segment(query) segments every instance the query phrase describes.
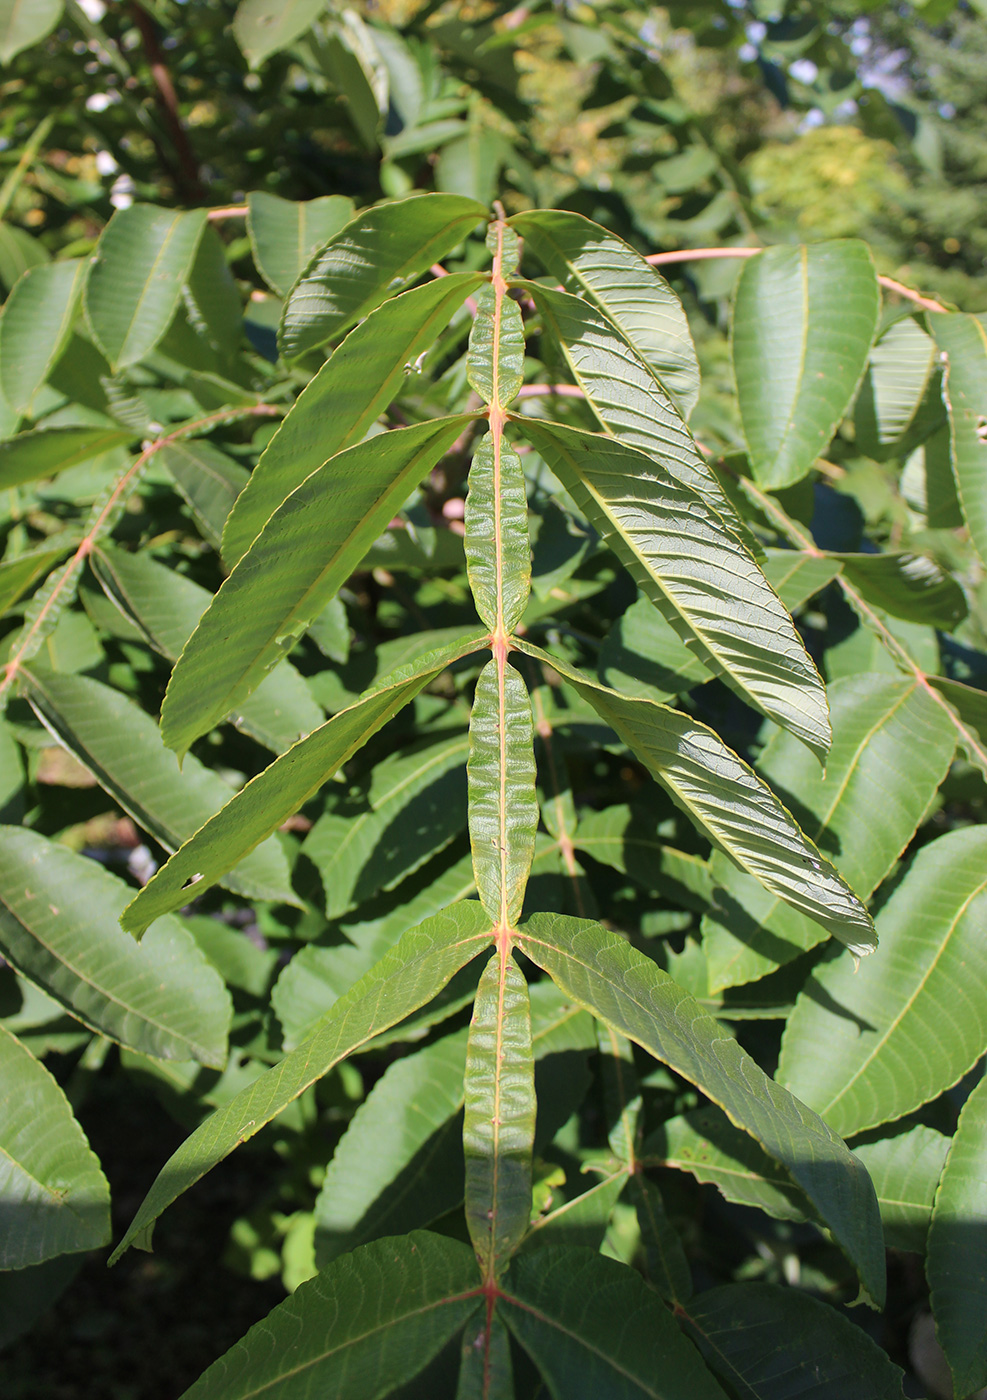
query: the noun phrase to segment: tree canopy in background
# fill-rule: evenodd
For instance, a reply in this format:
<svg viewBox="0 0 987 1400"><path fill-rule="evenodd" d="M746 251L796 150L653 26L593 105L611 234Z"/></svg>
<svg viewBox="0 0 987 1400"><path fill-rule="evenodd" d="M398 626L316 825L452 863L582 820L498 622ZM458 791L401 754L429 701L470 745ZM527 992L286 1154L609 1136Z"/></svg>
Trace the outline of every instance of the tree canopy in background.
<svg viewBox="0 0 987 1400"><path fill-rule="evenodd" d="M983 1295L987 695L986 5L699 0L686 4L273 0L0 0L0 1067L0 1340L19 1396L202 1397L337 1395L775 1400L899 1396L966 1396L987 1380Z"/></svg>

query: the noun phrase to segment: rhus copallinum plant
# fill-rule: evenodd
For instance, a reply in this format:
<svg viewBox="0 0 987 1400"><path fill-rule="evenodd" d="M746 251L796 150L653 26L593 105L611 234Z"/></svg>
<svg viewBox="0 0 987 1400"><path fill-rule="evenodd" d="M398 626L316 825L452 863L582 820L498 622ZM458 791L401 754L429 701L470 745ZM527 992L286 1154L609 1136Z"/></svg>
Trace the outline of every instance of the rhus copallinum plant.
<svg viewBox="0 0 987 1400"><path fill-rule="evenodd" d="M132 901L123 880L29 826L0 832L0 950L16 973L147 1074L170 1061L186 1090L211 1066L195 1129L164 1166L113 1256L149 1242L157 1217L222 1159L286 1114L303 1133L343 1066L388 1047L384 1071L326 1149L317 1204L300 1215L290 1296L185 1392L197 1400L254 1396L703 1397L797 1394L899 1396L900 1373L860 1328L823 1301L772 1280L699 1288L658 1184L681 1171L818 1239L830 1274L880 1308L887 1241L925 1248L940 1334L961 1395L987 1379L970 1220L982 1219L987 1097L976 1086L952 1135L915 1116L975 1066L987 1041L984 831L961 825L898 860L926 819L958 749L986 774L983 693L936 672L916 645L967 615L958 581L925 554L822 549L812 541L798 488L849 421L860 451L919 458L925 514L962 512L972 549L987 549L984 328L978 318L936 311L886 316L869 250L856 240L764 250L746 261L735 298L732 351L746 448L708 460L686 425L699 391L698 364L682 306L660 274L617 236L573 211L490 212L469 197L437 192L340 215L299 253L303 207L251 196L248 215L256 265L283 299L276 354L245 356L238 299L207 217L136 205L113 216L92 258L26 272L3 311L0 383L29 423L0 446L3 482L25 487L93 458L116 469L82 529L2 565L12 600L44 578L7 645L8 748L55 737L168 856ZM17 1162L2 1264L18 1268L108 1241L108 1188L64 1094L10 1028L0 1046L29 1113L5 1125L4 1151ZM353 666L347 620L359 571L385 590L408 565L446 588L414 624ZM825 684L791 615L826 589L854 612L880 660ZM201 551L158 562L175 541L123 508L143 477L145 503L174 484L227 575L212 598L192 576ZM267 910L265 927L289 954L261 1014L277 956L258 969L205 915L218 886ZM770 734L753 768L701 716L705 685ZM585 856L656 897L633 921L599 904ZM634 589L602 645L566 619L580 602ZM788 1016L779 1065L767 1074L736 1026ZM225 726L278 755L261 766L253 748L215 750ZM53 392L84 406L99 389L98 406L44 423ZM200 435L218 428L255 465L251 474ZM97 661L78 665L79 628L108 639ZM427 495L455 502L466 485L461 537ZM157 725L146 684L174 661ZM793 1360L800 1389L777 1388L778 1355ZM606 796L587 796L601 754ZM222 770L250 778L231 797Z"/></svg>

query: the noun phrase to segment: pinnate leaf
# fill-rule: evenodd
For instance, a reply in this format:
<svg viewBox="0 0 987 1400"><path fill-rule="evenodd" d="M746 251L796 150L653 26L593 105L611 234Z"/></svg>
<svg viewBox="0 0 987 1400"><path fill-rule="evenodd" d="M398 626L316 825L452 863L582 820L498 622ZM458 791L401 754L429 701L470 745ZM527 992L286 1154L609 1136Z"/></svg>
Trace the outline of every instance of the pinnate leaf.
<svg viewBox="0 0 987 1400"><path fill-rule="evenodd" d="M634 351L651 368L687 419L699 395L699 369L684 309L667 282L635 250L610 231L574 212L540 210L513 216L510 225L523 236L526 246L550 273L557 277L567 292L579 294L611 321Z"/></svg>
<svg viewBox="0 0 987 1400"><path fill-rule="evenodd" d="M709 1366L739 1400L812 1400L827 1394L842 1400L902 1400L902 1373L864 1330L835 1309L799 1289L749 1282L721 1286L699 1295L686 1306L685 1326Z"/></svg>
<svg viewBox="0 0 987 1400"><path fill-rule="evenodd" d="M552 1395L571 1400L706 1400L725 1400L725 1394L676 1325L660 1297L632 1270L587 1248L548 1247L515 1260L497 1308L513 1335L538 1366Z"/></svg>
<svg viewBox="0 0 987 1400"><path fill-rule="evenodd" d="M347 336L300 394L261 457L244 490L237 499L223 535L223 557L235 565L285 498L315 470L324 466L335 453L360 442L404 384L410 370L481 280L480 274L456 274L429 282L384 302Z"/></svg>
<svg viewBox="0 0 987 1400"><path fill-rule="evenodd" d="M19 414L30 416L34 398L67 344L75 317L86 267L80 258L40 264L28 270L19 280L4 305L0 321L0 387L7 401Z"/></svg>
<svg viewBox="0 0 987 1400"><path fill-rule="evenodd" d="M987 561L987 379L987 326L982 316L951 314L931 316L928 323L940 350L946 358L943 394L949 411L954 475L960 502L973 544L982 561Z"/></svg>
<svg viewBox="0 0 987 1400"><path fill-rule="evenodd" d="M837 680L828 689L834 736L824 775L799 743L783 732L774 735L761 756L758 769L774 791L796 806L806 834L828 855L857 896L866 901L891 869L922 820L953 758L956 736L945 713L913 678L869 674ZM718 852L713 857L714 896L703 926L703 943L713 992L754 980L821 941L823 929L773 896Z"/></svg>
<svg viewBox="0 0 987 1400"><path fill-rule="evenodd" d="M697 826L733 862L798 911L808 916L861 956L877 946L872 920L856 895L801 830L796 821L771 790L711 730L681 712L644 699L624 697L598 684L524 640L518 642L519 649L553 667L609 724Z"/></svg>
<svg viewBox="0 0 987 1400"><path fill-rule="evenodd" d="M468 761L469 826L477 891L492 921L505 929L513 927L520 915L534 850L538 822L531 705L525 683L512 665L494 658L487 663L477 682L470 724L470 753Z"/></svg>
<svg viewBox="0 0 987 1400"><path fill-rule="evenodd" d="M290 201L265 191L253 191L248 196L247 228L256 265L271 288L280 296L285 296L315 252L355 216L355 207L349 198L339 195L323 196L305 201Z"/></svg>

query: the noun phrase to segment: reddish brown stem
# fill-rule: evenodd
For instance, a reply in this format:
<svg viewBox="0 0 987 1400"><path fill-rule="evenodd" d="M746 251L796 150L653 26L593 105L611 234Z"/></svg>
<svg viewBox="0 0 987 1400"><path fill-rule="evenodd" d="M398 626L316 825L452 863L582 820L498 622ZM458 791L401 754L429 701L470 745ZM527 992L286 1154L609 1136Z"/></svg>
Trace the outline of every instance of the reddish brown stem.
<svg viewBox="0 0 987 1400"><path fill-rule="evenodd" d="M137 0L131 0L129 7L135 23L140 33L144 50L156 89L159 108L178 160L177 172L184 196L191 201L197 201L202 197L203 188L198 164L179 111L177 96L168 66L158 40L154 22Z"/></svg>

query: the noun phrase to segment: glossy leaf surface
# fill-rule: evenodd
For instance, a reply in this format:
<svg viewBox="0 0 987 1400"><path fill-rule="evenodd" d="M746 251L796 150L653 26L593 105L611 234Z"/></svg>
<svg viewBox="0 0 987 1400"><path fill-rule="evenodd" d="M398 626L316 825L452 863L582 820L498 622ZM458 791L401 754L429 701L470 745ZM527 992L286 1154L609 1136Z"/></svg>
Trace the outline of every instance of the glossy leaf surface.
<svg viewBox="0 0 987 1400"><path fill-rule="evenodd" d="M304 201L292 201L264 191L253 191L248 197L247 228L257 266L270 287L280 296L286 295L316 250L338 232L356 214L352 200L340 195L328 195Z"/></svg>
<svg viewBox="0 0 987 1400"><path fill-rule="evenodd" d="M489 960L480 978L469 1034L464 1079L465 1107L463 1138L465 1165L466 1221L484 1280L499 1278L527 1232L531 1211L533 1146L536 1111L528 986L523 974L503 943Z"/></svg>
<svg viewBox="0 0 987 1400"><path fill-rule="evenodd" d="M610 320L677 402L684 417L688 417L698 396L699 371L688 323L679 300L663 278L635 250L610 231L571 211L541 210L514 216L510 225L523 235L527 247L570 293L578 293Z"/></svg>
<svg viewBox="0 0 987 1400"><path fill-rule="evenodd" d="M617 554L640 587L702 661L747 700L792 731L821 755L828 749L830 733L823 686L788 615L751 556L701 498L638 453L613 440L553 425L524 420L523 431Z"/></svg>
<svg viewBox="0 0 987 1400"><path fill-rule="evenodd" d="M598 684L525 641L518 648L555 668L620 736L705 835L736 864L798 911L807 915L861 956L877 945L872 922L856 895L802 832L793 817L766 785L710 730L680 712L645 700L624 697Z"/></svg>
<svg viewBox="0 0 987 1400"><path fill-rule="evenodd" d="M428 194L388 203L362 212L314 256L291 291L284 308L279 337L282 353L292 359L340 334L380 304L388 294L443 258L487 215L484 207L471 199L452 194Z"/></svg>
<svg viewBox="0 0 987 1400"><path fill-rule="evenodd" d="M394 396L401 390L420 355L427 349L481 279L476 274L453 274L387 300L352 331L306 386L261 457L246 488L237 499L223 536L223 555L232 564L237 562L275 511L298 485L339 451L359 443Z"/></svg>
<svg viewBox="0 0 987 1400"><path fill-rule="evenodd" d="M503 626L510 631L521 621L530 593L531 564L525 485L520 458L502 436L486 432L477 445L470 465L469 491L465 508L465 548L469 581L477 611L485 625L493 631L497 625L499 601L503 606Z"/></svg>

